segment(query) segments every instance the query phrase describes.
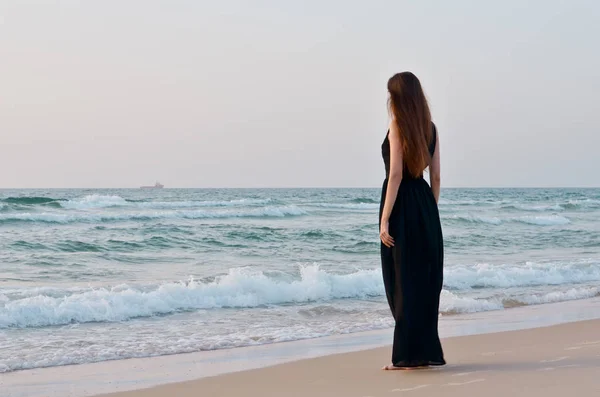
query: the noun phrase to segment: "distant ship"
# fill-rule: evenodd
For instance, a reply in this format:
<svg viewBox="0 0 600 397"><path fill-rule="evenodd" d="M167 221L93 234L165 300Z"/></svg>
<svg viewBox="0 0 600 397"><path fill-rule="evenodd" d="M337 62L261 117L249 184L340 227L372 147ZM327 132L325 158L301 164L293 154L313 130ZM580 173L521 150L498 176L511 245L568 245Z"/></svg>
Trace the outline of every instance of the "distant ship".
<svg viewBox="0 0 600 397"><path fill-rule="evenodd" d="M141 186L141 189L160 189L164 188L164 185L158 182L157 182L152 186Z"/></svg>

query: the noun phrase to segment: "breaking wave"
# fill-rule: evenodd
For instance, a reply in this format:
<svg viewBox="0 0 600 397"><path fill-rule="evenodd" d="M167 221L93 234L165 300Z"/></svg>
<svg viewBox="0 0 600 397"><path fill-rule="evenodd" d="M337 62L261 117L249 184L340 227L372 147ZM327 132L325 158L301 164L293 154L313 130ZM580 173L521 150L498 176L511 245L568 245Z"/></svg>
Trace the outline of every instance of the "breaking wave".
<svg viewBox="0 0 600 397"><path fill-rule="evenodd" d="M341 275L326 272L317 265L300 266L299 275L295 280L275 278L260 271L247 268L230 269L226 275L219 276L210 281L199 281L192 278L186 281L138 286L126 284L112 287L59 289L45 288L4 291L0 296L0 328L16 328L39 327L77 323L126 321L130 319L205 309L232 308L253 308L268 305L283 305L342 299L371 299L375 297L383 297L384 289L380 270L359 270L353 273ZM523 296L506 296L479 300L461 293L476 288L490 287L502 289L510 287L600 282L600 264L593 262L574 263L536 264L496 266L481 264L449 267L446 272L440 308L443 313L460 313L502 309L506 305L514 305L515 301L523 305L544 303L591 297L598 293L598 287L572 288L566 291Z"/></svg>

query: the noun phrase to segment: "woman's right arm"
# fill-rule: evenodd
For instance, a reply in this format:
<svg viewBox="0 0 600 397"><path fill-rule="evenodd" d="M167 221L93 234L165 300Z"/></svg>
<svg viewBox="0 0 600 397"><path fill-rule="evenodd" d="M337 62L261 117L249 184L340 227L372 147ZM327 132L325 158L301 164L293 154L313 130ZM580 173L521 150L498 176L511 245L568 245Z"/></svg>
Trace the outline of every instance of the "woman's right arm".
<svg viewBox="0 0 600 397"><path fill-rule="evenodd" d="M394 246L394 240L389 233L389 219L397 198L397 194L403 177L403 153L400 138L400 133L397 125L393 117L390 121L388 138L390 146L390 170L388 178L385 201L381 216L380 237L382 242L388 247Z"/></svg>
<svg viewBox="0 0 600 397"><path fill-rule="evenodd" d="M437 133L435 150L431 161L430 168L430 182L431 188L435 198L436 203L440 202L439 201L441 180L440 159L440 144L439 133Z"/></svg>

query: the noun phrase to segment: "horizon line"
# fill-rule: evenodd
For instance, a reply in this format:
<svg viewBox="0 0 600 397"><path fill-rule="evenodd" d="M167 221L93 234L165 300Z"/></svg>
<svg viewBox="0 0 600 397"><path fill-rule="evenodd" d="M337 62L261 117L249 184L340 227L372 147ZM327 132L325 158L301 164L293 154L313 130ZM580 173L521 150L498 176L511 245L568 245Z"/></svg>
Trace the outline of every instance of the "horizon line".
<svg viewBox="0 0 600 397"><path fill-rule="evenodd" d="M279 189L381 189L381 186L356 186L352 187L344 186L267 186L245 187L220 187L216 186L196 187L178 187L174 186L155 189L143 189L139 187L0 187L0 190L83 190L166 190L203 189L209 190L226 189L243 189L247 190L254 189L268 189L272 190ZM447 186L440 189L599 189L600 186Z"/></svg>

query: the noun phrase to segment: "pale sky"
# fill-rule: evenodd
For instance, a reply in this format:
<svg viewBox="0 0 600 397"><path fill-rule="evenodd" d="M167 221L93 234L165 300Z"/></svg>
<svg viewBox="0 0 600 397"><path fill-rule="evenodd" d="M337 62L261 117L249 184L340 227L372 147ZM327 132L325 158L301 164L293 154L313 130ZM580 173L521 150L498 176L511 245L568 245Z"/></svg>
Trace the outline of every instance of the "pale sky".
<svg viewBox="0 0 600 397"><path fill-rule="evenodd" d="M428 96L441 139L442 186L463 187L520 186L600 186L600 2L592 0L488 1L231 0L126 0L52 1L0 0L0 188L43 187L136 187L159 180L168 187L379 187L385 175L379 149L387 128L386 81L393 73L409 70L419 76Z"/></svg>

